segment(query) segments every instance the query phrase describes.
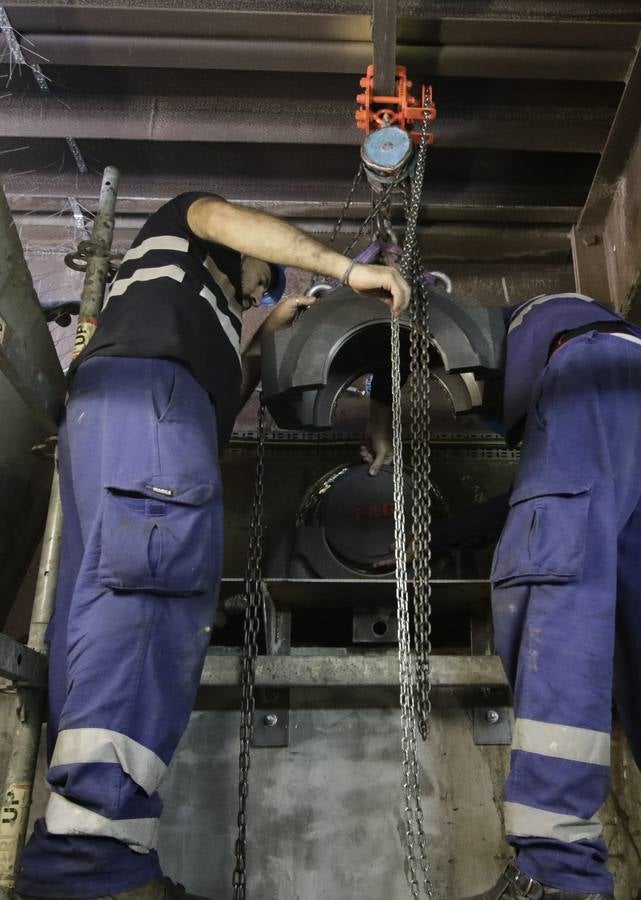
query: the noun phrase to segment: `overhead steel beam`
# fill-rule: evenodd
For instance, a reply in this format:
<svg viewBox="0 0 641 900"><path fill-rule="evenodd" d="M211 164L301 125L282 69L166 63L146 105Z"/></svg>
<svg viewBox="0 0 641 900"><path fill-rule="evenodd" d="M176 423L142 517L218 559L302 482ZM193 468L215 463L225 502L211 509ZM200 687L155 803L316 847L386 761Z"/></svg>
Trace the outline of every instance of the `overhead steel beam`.
<svg viewBox="0 0 641 900"><path fill-rule="evenodd" d="M579 290L611 304L614 308L641 320L641 218L638 213L641 206L641 54L641 40L624 92L586 202L572 235L573 257L576 283Z"/></svg>
<svg viewBox="0 0 641 900"><path fill-rule="evenodd" d="M301 42L331 44L360 42L371 47L371 15L310 15L254 12L250 15L237 10L220 11L212 8L176 9L149 9L121 6L116 20L111 9L87 5L39 6L8 6L15 29L23 34L40 33L145 36L174 36L251 41ZM397 18L397 45L405 44L420 47L458 45L535 48L540 47L555 48L628 49L635 46L638 30L633 23L601 23L596 28L588 22L524 19L487 20L453 19L438 20L427 17ZM144 50L139 40L137 49Z"/></svg>
<svg viewBox="0 0 641 900"><path fill-rule="evenodd" d="M638 119L639 126L637 140L619 180L617 190L605 221L603 234L611 302L614 308L641 324L641 123Z"/></svg>
<svg viewBox="0 0 641 900"><path fill-rule="evenodd" d="M627 79L627 83L614 118L589 194L578 223L579 230L584 231L595 228L602 224L612 201L619 179L623 172L641 128L641 49L634 56Z"/></svg>
<svg viewBox="0 0 641 900"><path fill-rule="evenodd" d="M395 96L395 82L398 0L373 0L372 32L374 77L374 91L376 95L387 96Z"/></svg>
<svg viewBox="0 0 641 900"><path fill-rule="evenodd" d="M311 173L306 181L263 178L213 177L186 171L184 175L164 174L160 179L156 172L122 176L118 200L119 214L147 214L184 191L216 191L231 201L258 207L292 219L336 219L341 211L352 179L330 179ZM442 221L446 219L491 220L537 222L576 222L580 209L581 191L568 186L533 184L489 184L479 181L468 186L435 178L424 190L420 221ZM43 214L54 224L57 219L45 213L58 213L68 208L67 197L73 195L89 209L94 209L100 192L100 179L98 175L55 174L37 170L23 174L6 172L1 175L13 213ZM358 189L346 218L360 220L371 203L370 191Z"/></svg>
<svg viewBox="0 0 641 900"><path fill-rule="evenodd" d="M476 0L429 0L429 17L437 19L444 18L490 20L521 19L564 21L582 21L596 23L617 21L628 22L641 22L641 11L636 0L549 0L539 0L534 4L527 0L486 0L481 4ZM426 8L425 0L400 0L399 14L410 16L425 16Z"/></svg>
<svg viewBox="0 0 641 900"><path fill-rule="evenodd" d="M469 19L475 21L548 20L592 23L596 25L606 22L641 22L641 13L637 0L537 0L536 5L527 0L486 0L481 4L476 0L429 0L429 19ZM371 16L371 0L252 0L241 11L248 16L258 13L287 14ZM82 0L83 8L140 9L154 10L166 8L185 10L203 9L198 0ZM426 5L424 0L399 0L399 15L426 18ZM67 0L22 0L18 3L6 8L10 11L22 7L60 8L69 5ZM207 6L209 10L238 12L238 0L209 0Z"/></svg>
<svg viewBox="0 0 641 900"><path fill-rule="evenodd" d="M483 224L471 222L422 224L418 230L419 246L425 257L458 263L480 261L484 263L531 262L544 265L570 262L570 246L567 227L554 225L529 225ZM61 252L69 241L70 230L63 221L58 227L49 216L39 223L36 215L35 216L16 217L27 240L27 251L58 244ZM118 250L125 248L143 225L146 216L116 217L114 245ZM325 243L329 243L334 223L329 219L318 220L296 219L298 227ZM344 249L356 235L360 223L346 220L335 242L337 249Z"/></svg>
<svg viewBox="0 0 641 900"><path fill-rule="evenodd" d="M372 60L372 45L363 41L327 41L235 39L151 35L139 42L124 34L71 34L30 31L23 34L22 43L25 53L31 48L52 64L85 66L178 68L232 71L315 72L360 75ZM408 67L414 76L479 77L483 78L594 81L596 72L599 81L624 81L633 57L631 49L499 47L461 45L415 46L404 44L395 49L396 62ZM395 90L392 75L391 94Z"/></svg>
<svg viewBox="0 0 641 900"><path fill-rule="evenodd" d="M0 101L0 131L6 137L26 138L61 137L72 134L79 138L188 142L193 141L240 143L339 145L359 145L362 137L352 123L352 103L309 102L302 109L298 101L269 98L142 96L115 97L67 96L63 104L38 97L7 97ZM473 116L451 108L435 130L438 147L512 150L571 153L599 153L610 128L610 110L592 110L577 114L568 109L561 113L541 107L509 109L493 108L478 109Z"/></svg>
<svg viewBox="0 0 641 900"><path fill-rule="evenodd" d="M468 191L449 198L444 193L431 191L420 211L420 222L452 222L556 224L574 225L580 212L581 206L569 204L546 205L531 198L530 204L526 198L498 196L489 193ZM68 195L56 194L46 196L7 187L7 194L25 239L30 240L48 234L54 239L74 233L75 221L71 216L60 215ZM252 196L235 190L227 191L218 182L215 187L230 201L262 210L294 222L306 219L325 219L334 222L342 212L345 199L337 194L332 198L316 199L311 190L307 189L307 199L293 199L261 196L257 193ZM201 189L188 179L168 191L164 179L161 197L152 185L147 186L148 195L122 196L118 199L121 213L136 214L148 214L173 197L185 191ZM361 221L372 211L370 198L353 200L345 220ZM95 194L84 188L78 198L86 208L94 208L96 199ZM392 215L400 217L400 205L392 204ZM202 191L211 189L210 183L202 185Z"/></svg>

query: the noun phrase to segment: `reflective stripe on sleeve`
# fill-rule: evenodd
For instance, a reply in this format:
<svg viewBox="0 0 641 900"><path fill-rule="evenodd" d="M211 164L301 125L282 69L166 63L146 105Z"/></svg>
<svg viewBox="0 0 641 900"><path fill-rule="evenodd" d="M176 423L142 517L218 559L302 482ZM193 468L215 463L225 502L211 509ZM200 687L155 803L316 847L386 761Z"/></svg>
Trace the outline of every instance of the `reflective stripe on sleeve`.
<svg viewBox="0 0 641 900"><path fill-rule="evenodd" d="M117 279L113 283L103 308L104 309L111 298L123 295L133 283L148 282L160 278L170 278L181 284L185 277L185 271L180 267L176 265L168 265L159 267L145 268L138 269L131 277L123 279Z"/></svg>
<svg viewBox="0 0 641 900"><path fill-rule="evenodd" d="M183 252L187 253L189 249L189 240L171 235L163 235L144 239L138 246L130 248L125 255L121 264L134 260L139 259L147 253L154 250Z"/></svg>
<svg viewBox="0 0 641 900"><path fill-rule="evenodd" d="M641 345L641 339L633 335L616 332L609 332L610 336L616 337L634 343Z"/></svg>
<svg viewBox="0 0 641 900"><path fill-rule="evenodd" d="M237 319L240 325L242 321L242 310L236 298L236 293L232 284L227 275L219 269L211 256L207 255L204 262L204 265L216 283L221 289L228 304L230 310Z"/></svg>
<svg viewBox="0 0 641 900"><path fill-rule="evenodd" d="M511 749L528 752L550 757L603 766L610 766L610 733L558 724L553 724L527 719L516 719Z"/></svg>
<svg viewBox="0 0 641 900"><path fill-rule="evenodd" d="M508 329L508 334L520 326L527 315L532 309L549 301L566 298L573 298L592 303L596 302L595 299L578 293L564 293L562 294L540 295L527 303L518 310L509 324Z"/></svg>
<svg viewBox="0 0 641 900"><path fill-rule="evenodd" d="M57 766L98 763L111 763L119 765L149 796L156 791L167 769L166 765L155 753L136 741L121 733L99 728L79 728L63 730L58 735L50 765L52 768Z"/></svg>
<svg viewBox="0 0 641 900"><path fill-rule="evenodd" d="M113 838L127 844L134 852L147 853L156 847L159 820L157 818L112 820L72 802L56 793L51 793L45 813L45 820L48 831L53 834L82 835Z"/></svg>
<svg viewBox="0 0 641 900"><path fill-rule="evenodd" d="M223 329L238 357L240 362L240 337L233 325L229 316L219 308L216 298L212 291L208 287L203 287L200 294L210 305L216 314Z"/></svg>
<svg viewBox="0 0 641 900"><path fill-rule="evenodd" d="M536 837L549 838L566 843L572 843L596 838L602 833L602 826L598 816L586 821L573 816L548 811L518 803L506 802L504 806L505 816L505 830L508 835L524 837Z"/></svg>

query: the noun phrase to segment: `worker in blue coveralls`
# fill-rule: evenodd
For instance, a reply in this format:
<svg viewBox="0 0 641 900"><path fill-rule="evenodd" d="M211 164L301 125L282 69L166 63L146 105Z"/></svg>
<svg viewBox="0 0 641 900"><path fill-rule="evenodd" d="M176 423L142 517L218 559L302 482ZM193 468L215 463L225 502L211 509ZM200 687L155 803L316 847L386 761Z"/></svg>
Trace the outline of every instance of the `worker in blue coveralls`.
<svg viewBox="0 0 641 900"><path fill-rule="evenodd" d="M521 460L509 502L509 513L495 552L491 574L495 643L513 692L515 718L510 771L505 790L505 828L516 855L493 886L472 900L586 900L611 900L614 882L606 867L607 851L597 813L608 795L612 701L613 697L637 763L641 768L641 583L638 575L641 544L641 330L590 298L572 293L541 295L505 312L506 332L502 417L510 445L522 439ZM364 454L368 461L390 449L389 411L375 401Z"/></svg>
<svg viewBox="0 0 641 900"><path fill-rule="evenodd" d="M409 287L394 268L356 264L276 217L228 203L216 195L188 193L173 199L148 218L122 262L92 340L73 369L66 412L59 434L60 474L64 521L61 563L55 613L50 626L50 677L48 727L50 801L22 855L17 898L117 898L123 900L195 900L184 888L163 877L154 847L162 805L157 790L189 719L210 637L221 573L223 526L219 455L227 443L239 408L259 381L259 334L240 358L241 312L269 293L276 300L284 288L283 266L294 266L341 280L358 290L378 289L396 315L408 305ZM283 299L263 322L263 332L286 327L310 297Z"/></svg>

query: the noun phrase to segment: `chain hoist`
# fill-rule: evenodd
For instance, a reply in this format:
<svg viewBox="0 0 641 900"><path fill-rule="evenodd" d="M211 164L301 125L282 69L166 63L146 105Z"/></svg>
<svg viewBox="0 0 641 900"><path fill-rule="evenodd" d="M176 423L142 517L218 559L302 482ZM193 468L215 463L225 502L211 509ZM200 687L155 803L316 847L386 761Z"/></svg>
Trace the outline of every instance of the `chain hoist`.
<svg viewBox="0 0 641 900"><path fill-rule="evenodd" d="M361 223L356 234L342 252L344 255L348 256L365 233L369 226L382 221L389 222L391 201L394 192L401 186L406 174L402 172L385 186L376 200L372 202L372 207L369 213ZM334 243L353 200L356 190L364 175L366 169L361 162L349 191L340 214L329 238L329 244ZM311 280L310 288L322 280L322 276L314 274Z"/></svg>
<svg viewBox="0 0 641 900"><path fill-rule="evenodd" d="M430 561L429 548L430 534L429 401L429 324L422 268L417 247L417 229L428 141L427 134L428 115L426 108L414 173L406 207L406 226L400 272L412 287L410 352L411 404L411 451L413 472L412 527L414 629L416 654L412 653L411 623L410 619L403 478L403 450L401 408L400 325L397 317L392 317L391 332L395 540L399 644L399 667L401 714L403 787L405 804L406 856L411 894L418 899L421 894L418 869L420 864L424 892L429 898L433 896L423 815L416 731L427 737L430 708Z"/></svg>
<svg viewBox="0 0 641 900"><path fill-rule="evenodd" d="M253 501L250 519L248 552L245 579L245 592L246 602L244 622L244 638L242 654L241 690L242 694L240 728L238 829L235 847L236 862L233 877L233 900L246 900L246 890L247 802L249 789L249 776L255 705L254 689L260 615L263 599L261 576L262 552L264 458L265 432L265 405L261 394L259 400L257 437L257 457Z"/></svg>
<svg viewBox="0 0 641 900"><path fill-rule="evenodd" d="M353 201L357 189L366 173L373 189L372 207L344 252L348 255L371 224L378 233L383 222L388 240L391 233L391 203L394 192L399 190L404 198L406 225L400 271L413 290L410 311L410 354L411 460L413 472L412 520L414 652L413 654L408 578L404 497L401 401L400 322L394 315L391 321L392 412L393 425L395 544L398 617L404 810L406 834L406 858L412 896L420 899L421 885L427 897L433 897L422 806L416 732L426 739L429 730L430 702L430 578L429 313L423 271L417 244L417 229L427 149L432 139L427 127L436 114L431 95L424 91L422 108L408 95L401 106L408 121L423 117L418 152L404 156L403 165L372 178L362 160L329 240L333 245ZM248 783L255 703L254 691L260 612L263 599L261 579L265 412L262 394L259 405L257 461L245 585L246 601L242 657L238 832L235 847L236 862L233 877L233 900L246 900L246 863ZM399 68L396 86L411 86ZM315 274L310 284L315 285L319 279Z"/></svg>

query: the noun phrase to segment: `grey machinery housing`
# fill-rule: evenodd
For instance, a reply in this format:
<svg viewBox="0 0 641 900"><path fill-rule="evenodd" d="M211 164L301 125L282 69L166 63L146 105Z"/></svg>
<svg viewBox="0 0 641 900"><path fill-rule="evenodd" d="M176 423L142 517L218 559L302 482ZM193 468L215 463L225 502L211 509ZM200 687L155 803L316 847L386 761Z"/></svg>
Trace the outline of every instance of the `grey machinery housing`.
<svg viewBox="0 0 641 900"><path fill-rule="evenodd" d="M389 308L378 299L354 292L350 287L340 287L318 298L316 303L299 316L290 328L266 334L262 337L262 384L265 401L278 427L292 429L331 429L336 401L343 390L362 374L389 369L390 361ZM429 286L427 292L430 303L430 343L440 359L435 361L432 373L449 395L455 414L468 412L481 406L483 381L501 377L506 329L501 308L469 307L456 295ZM408 359L409 321L405 315L401 319L401 354Z"/></svg>

